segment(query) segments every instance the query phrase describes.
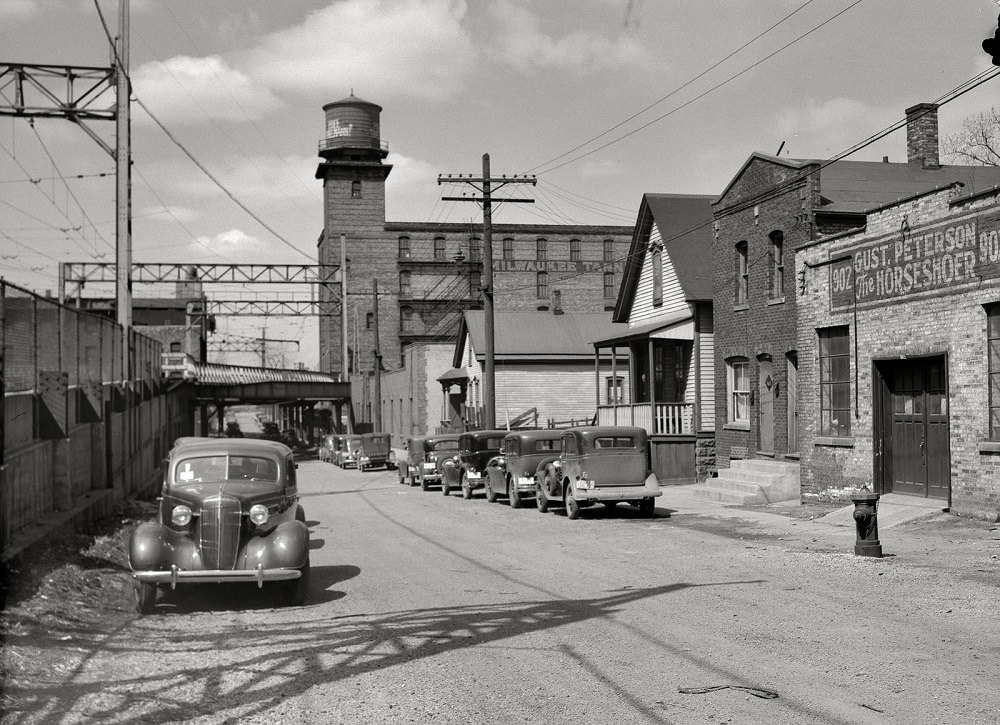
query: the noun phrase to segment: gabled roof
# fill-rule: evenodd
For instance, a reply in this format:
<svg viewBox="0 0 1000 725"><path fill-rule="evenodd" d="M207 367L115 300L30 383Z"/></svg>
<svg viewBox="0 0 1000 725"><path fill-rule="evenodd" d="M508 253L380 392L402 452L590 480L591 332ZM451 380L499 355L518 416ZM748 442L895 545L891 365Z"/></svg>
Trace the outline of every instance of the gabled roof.
<svg viewBox="0 0 1000 725"><path fill-rule="evenodd" d="M593 360L593 341L622 334L627 330L627 325L612 322L610 313L572 313L556 314L550 311L530 312L494 312L494 360L499 361ZM452 366L459 369L464 364L462 359L466 336L470 336L477 358L485 355L485 313L481 310L466 310L463 316Z"/></svg>
<svg viewBox="0 0 1000 725"><path fill-rule="evenodd" d="M974 193L1000 185L1000 167L984 166L960 166L942 165L936 168L925 167L917 163L901 163L843 160L832 162L821 159L789 159L756 152L751 155L712 204L718 204L755 160L767 162L808 173L809 166L817 168L822 204L813 211L824 213L860 214L933 189L946 187L956 183L963 184L966 193Z"/></svg>
<svg viewBox="0 0 1000 725"><path fill-rule="evenodd" d="M656 224L687 301L711 300L713 295L712 268L712 195L654 194L648 193L643 196L613 315L614 322L627 321L643 266L652 226Z"/></svg>

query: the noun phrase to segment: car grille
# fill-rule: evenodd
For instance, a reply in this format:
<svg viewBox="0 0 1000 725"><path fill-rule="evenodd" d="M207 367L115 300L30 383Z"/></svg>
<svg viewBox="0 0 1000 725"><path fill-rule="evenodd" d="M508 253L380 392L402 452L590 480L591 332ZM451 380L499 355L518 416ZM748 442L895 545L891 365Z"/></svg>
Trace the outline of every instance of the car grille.
<svg viewBox="0 0 1000 725"><path fill-rule="evenodd" d="M205 569L230 570L234 569L239 546L241 523L241 505L239 500L228 496L220 495L209 497L204 501L201 511L201 545L202 559Z"/></svg>

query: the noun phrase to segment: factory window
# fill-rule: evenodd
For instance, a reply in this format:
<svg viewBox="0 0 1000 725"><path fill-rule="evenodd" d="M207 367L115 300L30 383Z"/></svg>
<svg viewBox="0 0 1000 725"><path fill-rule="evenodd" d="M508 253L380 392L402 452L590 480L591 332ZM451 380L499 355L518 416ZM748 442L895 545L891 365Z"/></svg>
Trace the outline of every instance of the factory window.
<svg viewBox="0 0 1000 725"><path fill-rule="evenodd" d="M374 322L374 315L371 311L366 314L366 329L372 329Z"/></svg>
<svg viewBox="0 0 1000 725"><path fill-rule="evenodd" d="M478 297L482 290L482 282L481 273L477 271L470 272L470 292L473 297Z"/></svg>
<svg viewBox="0 0 1000 725"><path fill-rule="evenodd" d="M514 239L508 237L503 239L502 246L502 256L504 260L510 260L514 259Z"/></svg>
<svg viewBox="0 0 1000 725"><path fill-rule="evenodd" d="M747 358L740 357L726 360L727 372L727 422L749 426L750 417L749 413L750 397L749 362Z"/></svg>
<svg viewBox="0 0 1000 725"><path fill-rule="evenodd" d="M570 261L580 261L581 257L581 243L579 239L570 239Z"/></svg>
<svg viewBox="0 0 1000 725"><path fill-rule="evenodd" d="M845 326L817 329L819 348L820 416L819 436L842 437L849 437L851 433L850 402L850 359L849 328Z"/></svg>
<svg viewBox="0 0 1000 725"><path fill-rule="evenodd" d="M401 332L406 333L412 332L413 328L413 309L409 307L400 307L400 322Z"/></svg>
<svg viewBox="0 0 1000 725"><path fill-rule="evenodd" d="M777 299L784 296L784 276L783 253L783 232L776 230L769 235L770 243L770 295L771 299Z"/></svg>
<svg viewBox="0 0 1000 725"><path fill-rule="evenodd" d="M409 259L411 256L411 242L409 236L401 236L398 240L398 259Z"/></svg>
<svg viewBox="0 0 1000 725"><path fill-rule="evenodd" d="M182 351L182 347L180 342L170 342L170 353L178 353Z"/></svg>
<svg viewBox="0 0 1000 725"><path fill-rule="evenodd" d="M613 272L605 272L603 275L603 296L606 298L611 298L616 296L615 276Z"/></svg>
<svg viewBox="0 0 1000 725"><path fill-rule="evenodd" d="M435 261L445 261L446 246L445 237L435 237L433 242L434 258Z"/></svg>
<svg viewBox="0 0 1000 725"><path fill-rule="evenodd" d="M613 240L604 240L603 245L603 262L614 262L614 244Z"/></svg>
<svg viewBox="0 0 1000 725"><path fill-rule="evenodd" d="M1000 303L986 305L987 320L988 356L989 398L989 432L991 440L1000 441Z"/></svg>
<svg viewBox="0 0 1000 725"><path fill-rule="evenodd" d="M411 273L408 271L402 271L399 275L399 294L402 296L412 296L411 279Z"/></svg>
<svg viewBox="0 0 1000 725"><path fill-rule="evenodd" d="M351 183L351 198L362 198L361 185L361 181L356 180Z"/></svg>
<svg viewBox="0 0 1000 725"><path fill-rule="evenodd" d="M548 276L546 272L539 272L536 276L536 296L540 299L546 299L549 297Z"/></svg>
<svg viewBox="0 0 1000 725"><path fill-rule="evenodd" d="M469 253L470 262L482 262L482 244L479 238L474 237L469 240Z"/></svg>
<svg viewBox="0 0 1000 725"><path fill-rule="evenodd" d="M545 261L547 258L547 240L543 238L539 238L536 242L536 259L539 261Z"/></svg>
<svg viewBox="0 0 1000 725"><path fill-rule="evenodd" d="M738 306L748 304L748 286L749 282L748 259L748 243L745 241L739 241L735 247L735 278L736 282L734 303Z"/></svg>

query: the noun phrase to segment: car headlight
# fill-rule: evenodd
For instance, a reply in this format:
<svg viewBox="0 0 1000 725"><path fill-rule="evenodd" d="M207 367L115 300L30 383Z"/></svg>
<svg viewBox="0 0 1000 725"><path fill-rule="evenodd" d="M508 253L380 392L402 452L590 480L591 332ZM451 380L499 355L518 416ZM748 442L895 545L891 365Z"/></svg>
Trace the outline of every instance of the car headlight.
<svg viewBox="0 0 1000 725"><path fill-rule="evenodd" d="M269 514L267 507L261 504L257 504L252 506L249 513L250 521L256 525L261 525L267 522Z"/></svg>
<svg viewBox="0 0 1000 725"><path fill-rule="evenodd" d="M172 511L171 518L172 523L177 526L187 526L190 522L192 518L192 512L189 506L183 505L176 505Z"/></svg>

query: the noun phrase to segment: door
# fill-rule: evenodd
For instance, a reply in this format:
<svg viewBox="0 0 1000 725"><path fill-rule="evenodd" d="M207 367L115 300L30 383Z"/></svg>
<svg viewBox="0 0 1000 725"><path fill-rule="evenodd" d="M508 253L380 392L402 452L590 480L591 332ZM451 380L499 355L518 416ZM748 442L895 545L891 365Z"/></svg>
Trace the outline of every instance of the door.
<svg viewBox="0 0 1000 725"><path fill-rule="evenodd" d="M945 360L943 356L896 362L881 366L886 394L885 410L881 418L886 429L882 431L886 469L884 477L885 491L926 497L948 499L950 485L949 419L946 385Z"/></svg>
<svg viewBox="0 0 1000 725"><path fill-rule="evenodd" d="M759 424L759 441L758 450L764 452L774 452L774 400L773 391L774 387L773 366L770 357L759 358L758 380Z"/></svg>
<svg viewBox="0 0 1000 725"><path fill-rule="evenodd" d="M787 413L787 449L789 453L799 452L798 433L797 381L797 353L789 353L786 358L786 388L785 392Z"/></svg>

